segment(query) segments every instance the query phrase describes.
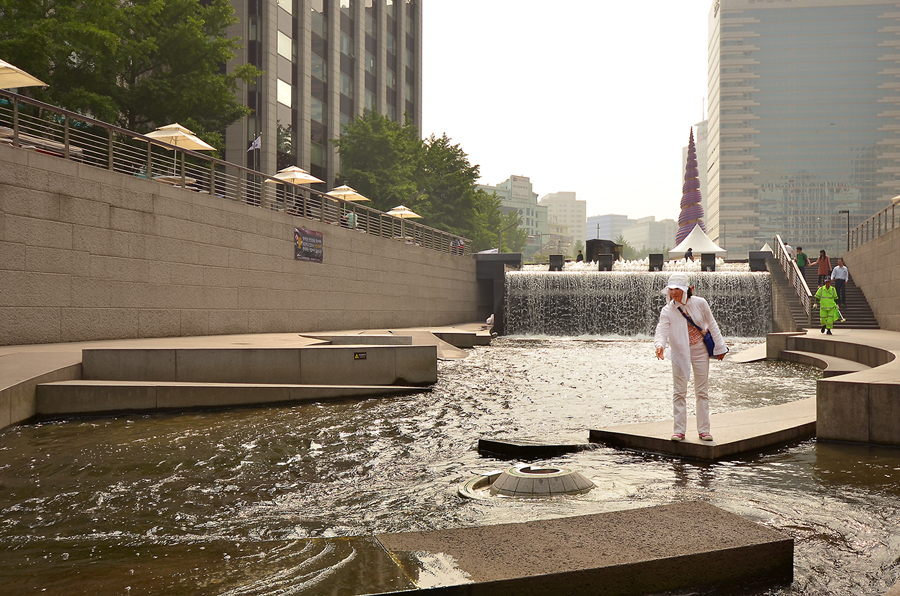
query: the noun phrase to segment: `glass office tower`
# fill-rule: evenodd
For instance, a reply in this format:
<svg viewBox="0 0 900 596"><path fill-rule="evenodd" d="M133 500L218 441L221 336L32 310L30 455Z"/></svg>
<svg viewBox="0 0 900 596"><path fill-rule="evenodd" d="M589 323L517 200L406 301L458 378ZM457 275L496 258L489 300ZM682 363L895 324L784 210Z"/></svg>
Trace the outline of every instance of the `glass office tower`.
<svg viewBox="0 0 900 596"><path fill-rule="evenodd" d="M712 239L728 249L728 258L744 258L777 235L813 256L823 247L830 256L839 256L846 248L847 225L855 226L885 207L900 191L900 2L882 0L714 0L709 15L709 91L707 228Z"/></svg>
<svg viewBox="0 0 900 596"><path fill-rule="evenodd" d="M226 130L226 160L245 164L269 175L289 165L298 165L326 182L329 190L340 170L339 157L330 140L341 136L341 127L366 110L377 111L398 122L403 122L406 116L421 130L421 61L422 35L421 0L230 0L240 21L229 30L229 35L241 37L244 47L235 59L235 64L250 63L265 72L254 84L240 86L241 99L255 112ZM248 152L250 144L260 135L260 150Z"/></svg>

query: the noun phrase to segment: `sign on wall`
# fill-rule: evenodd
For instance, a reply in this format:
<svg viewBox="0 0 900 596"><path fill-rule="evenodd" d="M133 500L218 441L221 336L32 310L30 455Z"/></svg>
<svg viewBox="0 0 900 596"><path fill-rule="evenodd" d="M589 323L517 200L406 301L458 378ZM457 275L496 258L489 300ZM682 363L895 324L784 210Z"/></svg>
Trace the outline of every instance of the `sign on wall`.
<svg viewBox="0 0 900 596"><path fill-rule="evenodd" d="M323 237L321 232L298 228L294 228L294 238L295 260L302 260L323 263Z"/></svg>

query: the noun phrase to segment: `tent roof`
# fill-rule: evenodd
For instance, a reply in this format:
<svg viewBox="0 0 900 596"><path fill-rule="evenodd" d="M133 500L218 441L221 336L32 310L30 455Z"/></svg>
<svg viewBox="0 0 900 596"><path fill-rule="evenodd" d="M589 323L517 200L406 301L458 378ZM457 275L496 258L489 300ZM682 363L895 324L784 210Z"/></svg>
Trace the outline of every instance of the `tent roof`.
<svg viewBox="0 0 900 596"><path fill-rule="evenodd" d="M695 255L707 253L723 254L728 251L716 245L707 235L702 229L698 223L685 239L677 246L669 251L669 257L682 257L689 247Z"/></svg>

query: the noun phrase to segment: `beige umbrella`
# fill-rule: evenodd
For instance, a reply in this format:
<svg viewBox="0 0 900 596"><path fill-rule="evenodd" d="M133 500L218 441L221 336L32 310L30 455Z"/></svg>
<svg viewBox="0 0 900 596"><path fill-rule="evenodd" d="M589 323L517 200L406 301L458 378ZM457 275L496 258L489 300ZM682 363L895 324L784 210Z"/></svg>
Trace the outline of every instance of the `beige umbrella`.
<svg viewBox="0 0 900 596"><path fill-rule="evenodd" d="M327 193L330 196L349 201L371 201L367 197L363 196L354 189L346 185L342 185L333 189Z"/></svg>
<svg viewBox="0 0 900 596"><path fill-rule="evenodd" d="M185 149L192 150L215 150L215 148L206 143L194 135L192 131L177 123L173 123L159 128L146 134L145 136ZM177 154L173 154L173 172L176 167L177 161Z"/></svg>
<svg viewBox="0 0 900 596"><path fill-rule="evenodd" d="M387 212L387 215L391 215L402 219L411 218L420 218L422 217L403 205L400 205Z"/></svg>
<svg viewBox="0 0 900 596"><path fill-rule="evenodd" d="M271 183L277 183L281 182L293 184L306 184L321 183L325 182L296 166L290 166L281 170L272 177L276 179L267 179L266 182Z"/></svg>
<svg viewBox="0 0 900 596"><path fill-rule="evenodd" d="M47 86L47 84L29 74L15 66L0 59L0 89L6 89L33 86Z"/></svg>
<svg viewBox="0 0 900 596"><path fill-rule="evenodd" d="M185 149L194 150L214 150L216 149L200 139L190 130L177 123L173 123L159 128L146 134L145 136Z"/></svg>
<svg viewBox="0 0 900 596"><path fill-rule="evenodd" d="M403 205L400 205L387 212L387 214L401 219L401 235L405 240L404 220L408 218L420 218L423 217Z"/></svg>

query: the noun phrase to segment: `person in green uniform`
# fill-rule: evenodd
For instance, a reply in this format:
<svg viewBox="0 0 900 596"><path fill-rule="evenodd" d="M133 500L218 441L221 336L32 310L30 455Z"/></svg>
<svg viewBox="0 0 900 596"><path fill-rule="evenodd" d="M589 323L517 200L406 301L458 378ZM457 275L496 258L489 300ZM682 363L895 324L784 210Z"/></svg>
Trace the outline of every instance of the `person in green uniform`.
<svg viewBox="0 0 900 596"><path fill-rule="evenodd" d="M831 278L827 275L824 279L824 285L819 287L815 296L815 300L819 304L821 331L823 334L827 331L827 335L832 335L833 322L839 318L839 313L836 302L837 300L837 291L831 284Z"/></svg>

